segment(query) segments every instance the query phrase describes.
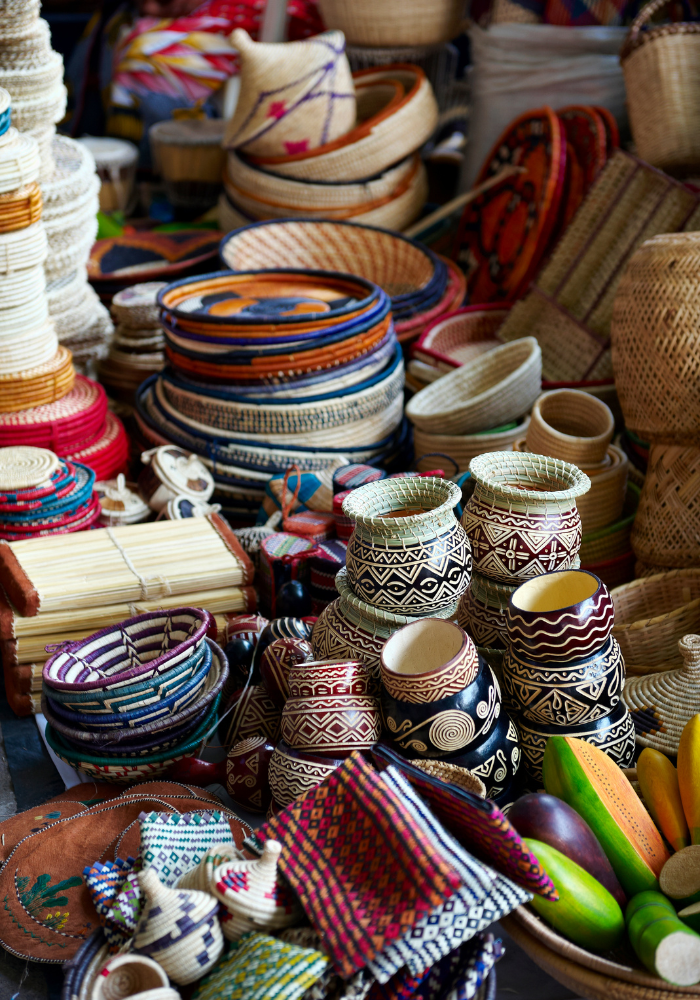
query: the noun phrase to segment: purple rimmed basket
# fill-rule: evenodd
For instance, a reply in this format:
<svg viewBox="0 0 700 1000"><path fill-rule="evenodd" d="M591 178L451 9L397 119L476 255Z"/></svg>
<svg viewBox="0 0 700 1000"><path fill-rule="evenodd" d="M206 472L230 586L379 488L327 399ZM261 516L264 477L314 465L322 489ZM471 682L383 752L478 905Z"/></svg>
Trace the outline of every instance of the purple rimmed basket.
<svg viewBox="0 0 700 1000"><path fill-rule="evenodd" d="M112 688L154 676L186 659L205 637L212 623L211 615L205 610L188 607L168 610L148 612L103 629L80 641L65 644L50 657L43 668L43 680L46 685L60 690L81 691Z"/></svg>

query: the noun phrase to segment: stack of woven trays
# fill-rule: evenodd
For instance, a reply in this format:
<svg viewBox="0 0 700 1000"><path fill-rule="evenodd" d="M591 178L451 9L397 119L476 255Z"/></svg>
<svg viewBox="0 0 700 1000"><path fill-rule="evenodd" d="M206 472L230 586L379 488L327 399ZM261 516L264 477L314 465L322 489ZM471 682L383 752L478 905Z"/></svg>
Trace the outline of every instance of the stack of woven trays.
<svg viewBox="0 0 700 1000"><path fill-rule="evenodd" d="M69 533L83 530L95 524L100 514L99 502L93 490L95 475L92 469L78 463L63 462L49 449L21 445L12 447L0 448L0 538L17 541L34 537Z"/></svg>
<svg viewBox="0 0 700 1000"><path fill-rule="evenodd" d="M25 409L0 412L0 446L25 444L50 449L63 459L82 463L94 470L98 480L109 479L125 469L129 454L129 441L123 425L117 416L108 410L107 397L101 385L81 375L77 375L72 389L56 401ZM4 397L0 389L0 405Z"/></svg>
<svg viewBox="0 0 700 1000"><path fill-rule="evenodd" d="M129 404L133 404L138 386L148 377L161 371L165 362L164 349L165 343L159 320L159 312L155 296L165 287L166 282L149 282L132 286L117 293L112 300L111 309L112 315L117 324L107 357L98 367L101 381L108 386L113 397Z"/></svg>
<svg viewBox="0 0 700 1000"><path fill-rule="evenodd" d="M379 461L395 448L403 430L403 361L394 331L388 295L370 281L344 274L306 270L269 270L214 274L182 280L166 287L158 296L170 369L142 384L137 396L137 417L142 434L152 444L174 443L201 456L217 482L214 497L228 518L243 526L255 519L268 479L283 473L295 462L299 468L333 470L349 461Z"/></svg>
<svg viewBox="0 0 700 1000"><path fill-rule="evenodd" d="M216 513L206 517L99 528L91 532L0 543L0 583L6 596L0 599L0 647L8 699L15 712L25 715L40 711L41 680L46 646L68 641L71 649L97 630L112 626L135 614L186 607L205 607L213 617L212 634L223 638L227 617L256 609L256 595L251 585L255 568L226 523Z"/></svg>
<svg viewBox="0 0 700 1000"><path fill-rule="evenodd" d="M43 668L42 711L47 720L46 739L53 750L65 762L97 779L131 783L161 774L173 761L195 753L216 725L221 691L229 673L226 658L219 646L207 636L214 623L209 612L187 606L168 611L155 611L133 617L97 632L80 642L67 643L50 657Z"/></svg>
<svg viewBox="0 0 700 1000"><path fill-rule="evenodd" d="M45 264L49 310L60 342L71 349L76 363L83 371L88 363L105 355L112 330L109 314L88 282L86 263L97 234L97 217L100 182L92 153L85 145L65 136L56 136L51 143L55 168L50 178L43 182L44 218L50 251Z"/></svg>
<svg viewBox="0 0 700 1000"><path fill-rule="evenodd" d="M431 322L435 322L461 304L466 288L465 276L454 264L434 253L421 243L383 229L342 221L268 221L250 225L230 235L222 241L220 253L223 264L235 271L287 267L337 271L352 274L377 283L390 297L395 330L399 342L408 343L419 337Z"/></svg>
<svg viewBox="0 0 700 1000"><path fill-rule="evenodd" d="M543 394L534 405L526 435L514 442L513 449L562 459L575 465L587 474L592 482L589 492L576 500L581 519L583 536L580 550L581 566L598 576L610 589L633 579L634 559L630 539L633 521L639 500L639 488L628 482L628 458L621 448L611 443L615 426L613 414L603 401L581 390L561 389Z"/></svg>
<svg viewBox="0 0 700 1000"><path fill-rule="evenodd" d="M472 458L483 453L511 450L513 441L527 430L529 419L528 414L541 391L541 351L534 338L525 338L515 343L497 346L473 356L471 360L451 370L412 396L406 407L406 415L414 426L414 446L418 471L426 471L435 466L435 455L448 456L462 473L468 470ZM462 325L463 314L455 314L457 324Z"/></svg>
<svg viewBox="0 0 700 1000"><path fill-rule="evenodd" d="M4 7L0 29L0 86L11 93L13 109L13 124L17 129L34 137L39 145L41 164L40 181L48 180L54 171L52 141L56 131L55 125L65 116L67 92L63 82L63 57L51 49L51 37L48 23L39 17L39 3L34 0L28 2Z"/></svg>

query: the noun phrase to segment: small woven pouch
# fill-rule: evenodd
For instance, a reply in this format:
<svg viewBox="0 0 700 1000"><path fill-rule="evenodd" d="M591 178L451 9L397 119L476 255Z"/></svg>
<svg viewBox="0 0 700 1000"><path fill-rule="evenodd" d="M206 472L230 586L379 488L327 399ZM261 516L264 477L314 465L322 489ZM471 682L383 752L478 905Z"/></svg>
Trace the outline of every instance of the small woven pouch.
<svg viewBox="0 0 700 1000"><path fill-rule="evenodd" d="M213 846L225 844L235 846L228 821L222 812L196 812L180 814L173 814L152 812L140 814L139 819L141 826L141 844L140 855L144 869L154 868L160 881L170 888L184 875L201 863Z"/></svg>

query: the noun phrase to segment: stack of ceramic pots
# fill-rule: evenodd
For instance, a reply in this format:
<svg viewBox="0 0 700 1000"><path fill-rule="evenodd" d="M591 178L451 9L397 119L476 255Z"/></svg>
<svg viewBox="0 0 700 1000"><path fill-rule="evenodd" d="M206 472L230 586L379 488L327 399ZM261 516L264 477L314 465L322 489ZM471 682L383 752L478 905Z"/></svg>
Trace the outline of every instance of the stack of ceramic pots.
<svg viewBox="0 0 700 1000"><path fill-rule="evenodd" d="M512 783L521 762L517 729L507 713L501 711L501 692L494 670L477 651L473 641L455 622L433 618L423 618L404 626L385 643L381 656L381 703L386 734L401 754L411 759L415 758L444 760L479 777L486 787L486 794L502 803L512 801Z"/></svg>
<svg viewBox="0 0 700 1000"><path fill-rule="evenodd" d="M474 556L474 572L470 588L460 602L457 619L479 647L494 651L491 660L498 659L507 645L506 613L511 594L524 581L555 570L577 568L582 532L577 500L590 489L590 479L575 466L566 462L535 454L496 452L478 456L469 463L474 490L464 508L462 523L470 540Z"/></svg>
<svg viewBox="0 0 700 1000"><path fill-rule="evenodd" d="M466 534L454 515L454 509L461 499L461 489L453 483L436 477L393 478L367 484L350 492L343 502L342 511L355 525L348 543L345 566L336 576L336 586L340 596L323 610L314 628L312 639L315 656L321 660L335 657L362 660L379 675L379 659L385 641L398 629L414 620L429 617L452 618L458 601L468 587L471 575L471 548Z"/></svg>
<svg viewBox="0 0 700 1000"><path fill-rule="evenodd" d="M632 766L635 737L632 719L621 696L625 678L624 660L619 645L611 633L614 622L614 607L607 588L597 576L585 570L564 570L545 574L522 584L511 596L507 613L508 648L504 657L502 679L507 706L517 717L525 766L531 777L537 781L541 779L545 747L549 736L564 735L583 739L603 750L621 767Z"/></svg>

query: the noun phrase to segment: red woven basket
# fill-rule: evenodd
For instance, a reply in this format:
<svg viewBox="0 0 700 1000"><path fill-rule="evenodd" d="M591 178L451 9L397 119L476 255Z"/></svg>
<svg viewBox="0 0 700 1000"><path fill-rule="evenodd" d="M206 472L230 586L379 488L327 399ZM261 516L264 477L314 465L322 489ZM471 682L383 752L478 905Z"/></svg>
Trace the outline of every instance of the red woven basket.
<svg viewBox="0 0 700 1000"><path fill-rule="evenodd" d="M95 471L97 482L113 478L121 472L125 471L129 455L129 440L123 424L114 414L108 410L103 433L91 444L67 456L61 456L87 465Z"/></svg>
<svg viewBox="0 0 700 1000"><path fill-rule="evenodd" d="M0 446L25 445L48 448L63 457L103 433L107 411L107 398L102 385L76 374L74 388L58 401L29 409L0 413Z"/></svg>

